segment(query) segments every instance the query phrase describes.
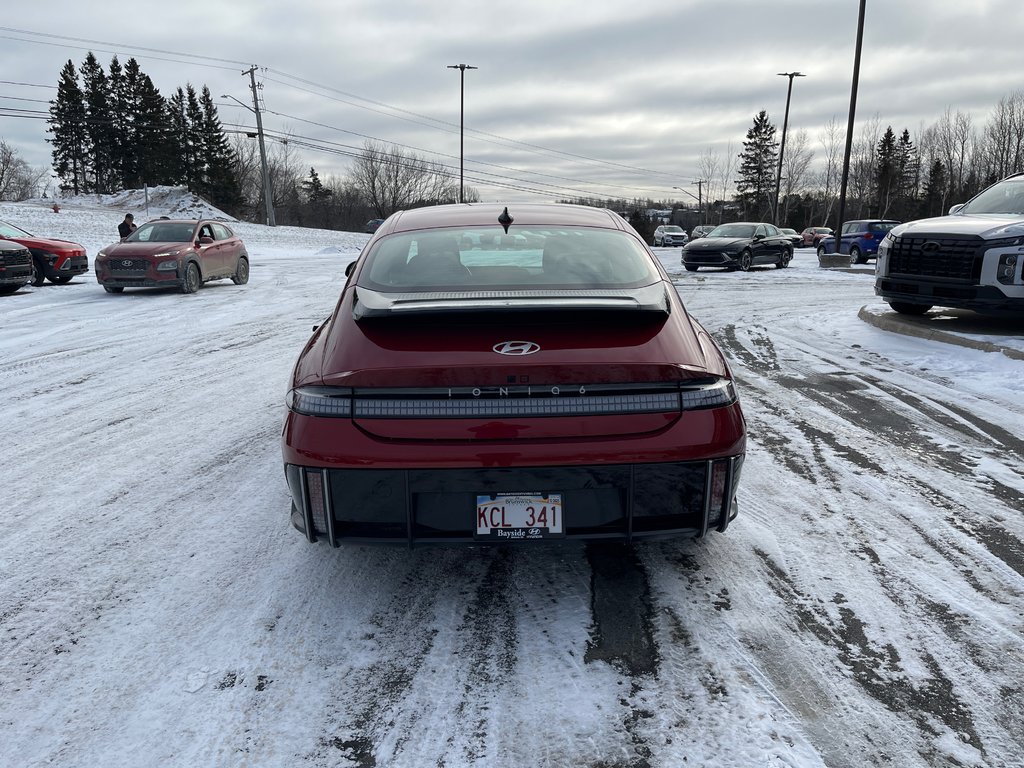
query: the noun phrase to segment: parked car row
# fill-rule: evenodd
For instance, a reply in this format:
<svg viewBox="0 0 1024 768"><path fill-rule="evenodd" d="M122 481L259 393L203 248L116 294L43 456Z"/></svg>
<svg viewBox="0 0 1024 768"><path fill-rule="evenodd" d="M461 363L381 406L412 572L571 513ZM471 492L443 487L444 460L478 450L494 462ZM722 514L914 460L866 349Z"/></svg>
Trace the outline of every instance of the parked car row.
<svg viewBox="0 0 1024 768"><path fill-rule="evenodd" d="M245 284L249 279L250 262L244 243L225 223L213 220L160 218L146 223L122 240L99 250L94 262L94 271L97 281L108 293L121 293L127 287L176 287L184 293L193 293L205 282L228 278L238 285ZM73 242L35 236L11 224L0 221L0 294L13 293L28 283L38 287L46 280L58 284L66 284L75 276L88 272L88 259L84 246Z"/></svg>

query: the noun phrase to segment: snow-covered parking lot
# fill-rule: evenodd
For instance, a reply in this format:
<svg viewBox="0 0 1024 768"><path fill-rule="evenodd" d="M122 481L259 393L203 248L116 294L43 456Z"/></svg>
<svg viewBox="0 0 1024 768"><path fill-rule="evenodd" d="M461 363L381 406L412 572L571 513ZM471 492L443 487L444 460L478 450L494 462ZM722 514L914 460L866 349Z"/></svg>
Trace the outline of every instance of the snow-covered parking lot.
<svg viewBox="0 0 1024 768"><path fill-rule="evenodd" d="M786 270L684 273L676 249L658 250L692 313L712 331L733 362L751 434L737 520L723 536L639 546L405 550L314 546L290 528L279 441L289 369L314 325L327 314L366 235L237 224L253 261L249 284L211 283L192 296L146 289L108 296L89 273L64 286L45 285L0 298L4 537L0 541L0 766L292 766L677 768L681 766L1022 766L1024 750L1024 362L1002 355L889 332L857 317L863 306L884 314L868 270L821 270L808 248ZM124 208L0 204L0 217L32 231L83 242L91 256L112 240ZM1006 324L1006 345L1019 347L1019 328Z"/></svg>

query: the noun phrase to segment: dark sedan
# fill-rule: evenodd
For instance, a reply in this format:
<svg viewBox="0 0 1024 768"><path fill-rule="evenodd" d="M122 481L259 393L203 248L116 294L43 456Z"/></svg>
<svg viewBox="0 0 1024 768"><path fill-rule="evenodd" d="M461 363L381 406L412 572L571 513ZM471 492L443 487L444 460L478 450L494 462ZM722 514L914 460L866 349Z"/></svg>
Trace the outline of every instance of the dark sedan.
<svg viewBox="0 0 1024 768"><path fill-rule="evenodd" d="M94 265L97 281L109 293L120 293L127 287L177 287L184 293L194 293L206 281L229 278L237 285L245 284L249 277L249 260L243 241L225 224L219 221L158 219L144 224L122 241L106 247L98 253Z"/></svg>
<svg viewBox="0 0 1024 768"><path fill-rule="evenodd" d="M791 228L780 228L780 232L788 237L792 243L794 248L803 247L803 237L801 233L796 232L796 230Z"/></svg>
<svg viewBox="0 0 1024 768"><path fill-rule="evenodd" d="M686 312L669 276L636 231L616 213L589 207L516 203L426 207L395 214L348 269L348 280L332 313L316 329L294 365L282 440L285 475L292 499L291 523L312 542L394 544L500 544L572 539L634 540L669 537L700 537L726 528L737 513L736 490L745 451L745 424L727 361L706 330Z"/></svg>
<svg viewBox="0 0 1024 768"><path fill-rule="evenodd" d="M753 266L771 265L781 268L787 267L793 257L793 245L789 237L785 235L774 225L766 223L737 222L718 226L707 235L684 246L682 250L682 264L689 271L696 271L701 267L723 267L730 271L740 270L748 272Z"/></svg>

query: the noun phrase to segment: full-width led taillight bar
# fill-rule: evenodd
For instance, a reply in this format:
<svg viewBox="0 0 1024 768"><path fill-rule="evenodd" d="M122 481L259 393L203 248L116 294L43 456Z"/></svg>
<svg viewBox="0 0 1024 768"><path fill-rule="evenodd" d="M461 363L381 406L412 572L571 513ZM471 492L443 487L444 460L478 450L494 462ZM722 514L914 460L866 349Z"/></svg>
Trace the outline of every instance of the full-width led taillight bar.
<svg viewBox="0 0 1024 768"><path fill-rule="evenodd" d="M287 404L292 412L321 417L372 419L408 418L520 418L554 416L589 416L688 411L728 406L737 400L731 379L709 379L694 382L659 384L529 386L509 387L406 389L357 389L309 386L294 388L288 393Z"/></svg>

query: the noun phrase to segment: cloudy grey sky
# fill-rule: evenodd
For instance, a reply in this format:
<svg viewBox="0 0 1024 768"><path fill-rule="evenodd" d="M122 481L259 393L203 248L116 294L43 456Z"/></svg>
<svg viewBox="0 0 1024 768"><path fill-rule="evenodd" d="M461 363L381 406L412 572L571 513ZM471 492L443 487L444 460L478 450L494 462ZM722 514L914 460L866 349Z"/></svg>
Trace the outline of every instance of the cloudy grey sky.
<svg viewBox="0 0 1024 768"><path fill-rule="evenodd" d="M50 164L43 113L67 59L79 66L90 49L106 69L115 53L122 63L134 56L165 97L187 83L210 86L225 126L254 125L253 114L220 94L251 102L244 70L252 63L263 86L265 130L272 134L291 134L304 166L315 166L321 175L345 175L352 153L368 138L399 144L459 171L459 73L446 65L465 63L479 68L465 73L465 178L485 199L552 199L574 195L688 200L675 186L695 192L699 157L709 149L738 152L756 113L763 109L781 130L788 80L775 73L797 70L807 75L794 81L789 129L807 130L814 150L823 126L834 117L845 129L850 99L859 0L683 0L635 5L603 0L306 0L285 3L190 0L104 4L51 0L21 4L0 29L0 135L36 167ZM867 0L857 123L873 118L915 136L948 108L969 113L981 127L999 100L1020 88L1024 61L1020 0Z"/></svg>

